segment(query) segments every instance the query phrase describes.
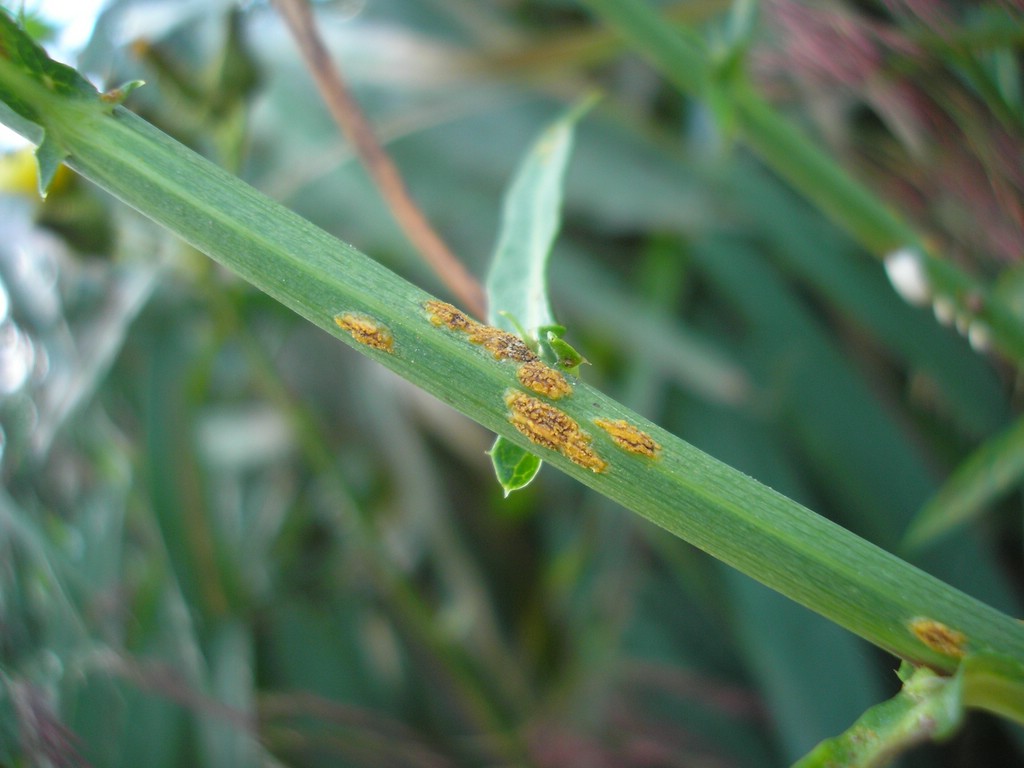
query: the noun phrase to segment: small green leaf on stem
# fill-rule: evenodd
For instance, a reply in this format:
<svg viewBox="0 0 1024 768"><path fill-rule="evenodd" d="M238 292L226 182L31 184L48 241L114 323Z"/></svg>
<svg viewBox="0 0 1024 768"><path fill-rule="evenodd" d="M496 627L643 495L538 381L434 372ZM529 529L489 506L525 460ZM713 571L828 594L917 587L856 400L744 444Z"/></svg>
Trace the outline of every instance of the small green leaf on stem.
<svg viewBox="0 0 1024 768"><path fill-rule="evenodd" d="M541 327L538 331L538 336L540 340L540 351L542 359L549 359L574 376L578 376L580 366L588 362L578 351L561 337L565 332L564 326L555 325Z"/></svg>
<svg viewBox="0 0 1024 768"><path fill-rule="evenodd" d="M498 480L504 490L504 494L506 498L514 491L524 488L535 478L540 469L542 462L540 458L499 435L489 453Z"/></svg>
<svg viewBox="0 0 1024 768"><path fill-rule="evenodd" d="M104 92L100 97L103 102L114 105L118 105L122 104L131 92L145 85L145 81L137 79L123 83L122 85Z"/></svg>
<svg viewBox="0 0 1024 768"><path fill-rule="evenodd" d="M41 197L45 198L54 179L63 162L69 156L67 150L58 142L52 139L49 133L44 133L44 138L35 153L38 169L38 190Z"/></svg>

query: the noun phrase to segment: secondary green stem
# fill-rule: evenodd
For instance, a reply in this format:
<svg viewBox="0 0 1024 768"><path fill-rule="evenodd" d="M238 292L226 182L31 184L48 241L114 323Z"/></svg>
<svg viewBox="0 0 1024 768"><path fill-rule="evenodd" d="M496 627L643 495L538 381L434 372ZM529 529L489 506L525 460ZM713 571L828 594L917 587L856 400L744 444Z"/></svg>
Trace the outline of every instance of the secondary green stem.
<svg viewBox="0 0 1024 768"><path fill-rule="evenodd" d="M869 251L881 259L905 247L917 252L929 283L931 295L947 298L963 317L982 322L990 329L994 343L1020 363L1024 363L1024 326L1009 308L989 295L987 287L947 261L933 257L924 240L908 222L815 145L811 139L757 95L747 84L741 70L720 71L703 42L666 22L645 0L582 0L683 91L695 97L707 97L717 90L719 99L728 105L732 126L738 135L765 163L847 231Z"/></svg>

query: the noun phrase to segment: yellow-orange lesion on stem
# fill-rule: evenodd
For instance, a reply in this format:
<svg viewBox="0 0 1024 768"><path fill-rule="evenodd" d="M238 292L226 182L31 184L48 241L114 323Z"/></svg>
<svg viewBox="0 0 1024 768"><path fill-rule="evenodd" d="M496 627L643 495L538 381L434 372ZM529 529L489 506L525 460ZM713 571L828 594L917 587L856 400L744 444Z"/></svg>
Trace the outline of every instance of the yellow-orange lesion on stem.
<svg viewBox="0 0 1024 768"><path fill-rule="evenodd" d="M394 345L393 335L387 327L375 320L367 316L349 312L340 314L334 317L335 323L344 330L348 331L355 340L362 344L381 351L392 353Z"/></svg>
<svg viewBox="0 0 1024 768"><path fill-rule="evenodd" d="M535 444L558 452L575 463L597 473L604 472L608 465L591 447L591 437L581 429L578 423L566 413L552 405L519 391L510 390L506 392L505 401L510 413L509 420L513 426Z"/></svg>
<svg viewBox="0 0 1024 768"><path fill-rule="evenodd" d="M651 458L655 458L662 447L652 437L635 426L624 420L615 420L604 418L593 419L595 425L606 431L617 446L630 453Z"/></svg>

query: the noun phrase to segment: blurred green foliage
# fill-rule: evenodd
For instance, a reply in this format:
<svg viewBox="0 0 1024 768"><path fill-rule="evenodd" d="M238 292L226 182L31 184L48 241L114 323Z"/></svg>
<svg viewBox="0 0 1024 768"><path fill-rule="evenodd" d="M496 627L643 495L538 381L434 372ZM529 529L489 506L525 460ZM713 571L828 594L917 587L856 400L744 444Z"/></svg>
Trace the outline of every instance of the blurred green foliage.
<svg viewBox="0 0 1024 768"><path fill-rule="evenodd" d="M898 688L894 660L552 471L505 500L485 454L492 437L235 279L127 209L80 184L39 204L11 194L2 200L0 399L0 765L193 766L302 765L764 766L791 763ZM1016 405L1014 373L897 296L881 266L721 132L708 105L682 97L567 0L349 0L320 4L321 29L422 206L476 275L486 275L507 184L534 135L590 86L606 90L604 102L578 126L550 282L555 313L590 363L583 376L701 448L895 552L915 514L977 445L1008 428ZM1021 184L1021 153L1020 18L1013 34L982 35L1000 3L936 4L935 16L914 15L911 2L832 4L813 10L785 1L764 4L743 57L755 81L968 271L1011 285L1019 261ZM322 108L279 20L264 4L114 2L102 16L80 66L107 86L144 78L127 106L428 290L444 290L408 247ZM1022 557L1019 495L905 557L999 609L1021 616ZM1020 732L975 715L953 744L908 754L906 766L1012 765L1024 759ZM665 4L701 35L724 35L725 1Z"/></svg>

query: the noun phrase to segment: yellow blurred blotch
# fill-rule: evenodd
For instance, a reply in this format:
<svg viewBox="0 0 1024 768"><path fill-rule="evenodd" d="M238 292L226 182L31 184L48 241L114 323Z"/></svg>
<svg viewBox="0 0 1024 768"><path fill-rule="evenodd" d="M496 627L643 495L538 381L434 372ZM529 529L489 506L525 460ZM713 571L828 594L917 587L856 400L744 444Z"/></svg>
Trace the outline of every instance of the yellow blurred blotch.
<svg viewBox="0 0 1024 768"><path fill-rule="evenodd" d="M34 148L27 147L0 155L0 193L18 195L39 200L38 183L38 165L36 161ZM63 164L57 171L48 190L48 196L59 194L69 188L73 179L73 173Z"/></svg>

